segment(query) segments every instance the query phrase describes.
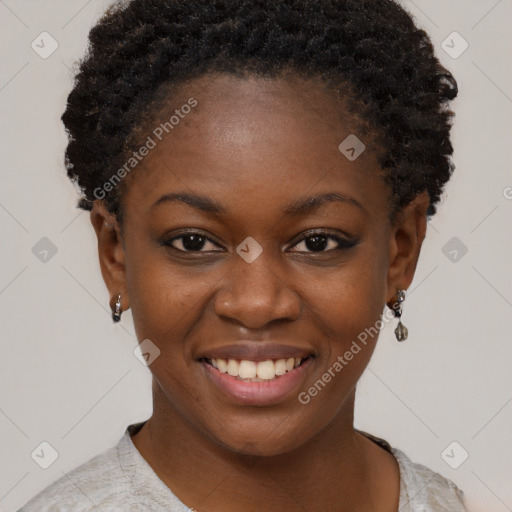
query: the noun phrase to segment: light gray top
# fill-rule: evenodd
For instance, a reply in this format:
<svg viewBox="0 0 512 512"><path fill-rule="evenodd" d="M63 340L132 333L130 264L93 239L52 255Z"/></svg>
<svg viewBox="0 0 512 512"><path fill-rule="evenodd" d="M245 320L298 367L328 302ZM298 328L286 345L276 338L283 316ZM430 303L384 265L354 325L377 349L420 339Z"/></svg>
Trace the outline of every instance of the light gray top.
<svg viewBox="0 0 512 512"><path fill-rule="evenodd" d="M146 511L188 512L192 510L180 501L156 474L137 449L131 439L130 434L138 431L145 422L140 422L128 426L123 436L117 445L92 458L60 478L39 493L17 512L66 512L70 511L125 512ZM422 465L414 463L400 450L390 447L386 441L366 433L358 431L392 453L398 462L400 471L400 489L399 512L468 512L463 503L463 493L452 482Z"/></svg>

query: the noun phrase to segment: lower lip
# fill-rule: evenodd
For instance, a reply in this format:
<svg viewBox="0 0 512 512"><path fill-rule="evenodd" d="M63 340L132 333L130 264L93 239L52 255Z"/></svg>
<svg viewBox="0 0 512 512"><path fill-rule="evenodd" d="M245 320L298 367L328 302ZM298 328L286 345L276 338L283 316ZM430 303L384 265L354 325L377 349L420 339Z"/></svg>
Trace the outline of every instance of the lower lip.
<svg viewBox="0 0 512 512"><path fill-rule="evenodd" d="M226 373L222 373L209 364L203 361L201 363L205 369L207 376L213 384L225 394L236 401L245 405L253 405L257 406L272 405L281 402L291 394L295 390L297 395L300 384L304 379L308 368L312 364L313 358L308 358L302 365L272 380L259 382L243 381Z"/></svg>

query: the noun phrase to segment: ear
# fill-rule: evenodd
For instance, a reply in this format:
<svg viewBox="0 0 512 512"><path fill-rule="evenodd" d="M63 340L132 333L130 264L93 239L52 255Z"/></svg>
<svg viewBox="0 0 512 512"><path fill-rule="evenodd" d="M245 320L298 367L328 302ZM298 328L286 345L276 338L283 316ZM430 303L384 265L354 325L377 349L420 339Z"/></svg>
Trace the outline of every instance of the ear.
<svg viewBox="0 0 512 512"><path fill-rule="evenodd" d="M413 279L423 241L426 233L427 221L426 213L430 202L429 194L425 191L417 196L398 213L396 221L392 224L389 251L389 263L387 281L387 296L386 301L388 306L396 300L396 290L408 289Z"/></svg>
<svg viewBox="0 0 512 512"><path fill-rule="evenodd" d="M118 294L121 294L121 309L124 311L129 308L129 298L127 293L125 255L124 244L120 227L115 216L109 212L102 201L96 200L93 205L93 208L90 214L90 219L96 233L98 241L98 245L99 261L103 278L109 292L110 298L110 306L113 307Z"/></svg>

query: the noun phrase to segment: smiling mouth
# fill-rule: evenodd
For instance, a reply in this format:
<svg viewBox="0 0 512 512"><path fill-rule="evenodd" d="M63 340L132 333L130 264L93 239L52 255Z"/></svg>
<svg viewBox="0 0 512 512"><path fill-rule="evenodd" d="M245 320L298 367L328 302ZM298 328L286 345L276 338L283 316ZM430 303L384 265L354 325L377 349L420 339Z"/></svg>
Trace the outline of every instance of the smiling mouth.
<svg viewBox="0 0 512 512"><path fill-rule="evenodd" d="M266 382L276 380L282 376L293 371L301 366L308 360L314 357L309 355L302 358L293 358L258 361L216 358L216 359L201 358L199 361L207 364L211 366L221 373L227 374L235 379L246 382Z"/></svg>

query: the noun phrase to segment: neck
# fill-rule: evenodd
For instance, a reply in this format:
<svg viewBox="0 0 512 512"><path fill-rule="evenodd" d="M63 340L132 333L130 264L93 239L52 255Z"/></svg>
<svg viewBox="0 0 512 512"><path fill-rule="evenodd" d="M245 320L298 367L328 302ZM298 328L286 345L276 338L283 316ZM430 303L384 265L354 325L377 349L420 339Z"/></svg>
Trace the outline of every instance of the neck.
<svg viewBox="0 0 512 512"><path fill-rule="evenodd" d="M218 443L192 426L173 408L159 390L159 386L153 386L154 408L153 416L133 438L135 446L160 478L182 502L200 512L231 511L246 509L261 509L271 512L314 510L360 511L370 509L371 501L368 490L374 471L370 469L368 441L354 431L353 424L354 392L346 401L337 417L322 432L300 447L290 452L270 457L237 453Z"/></svg>

